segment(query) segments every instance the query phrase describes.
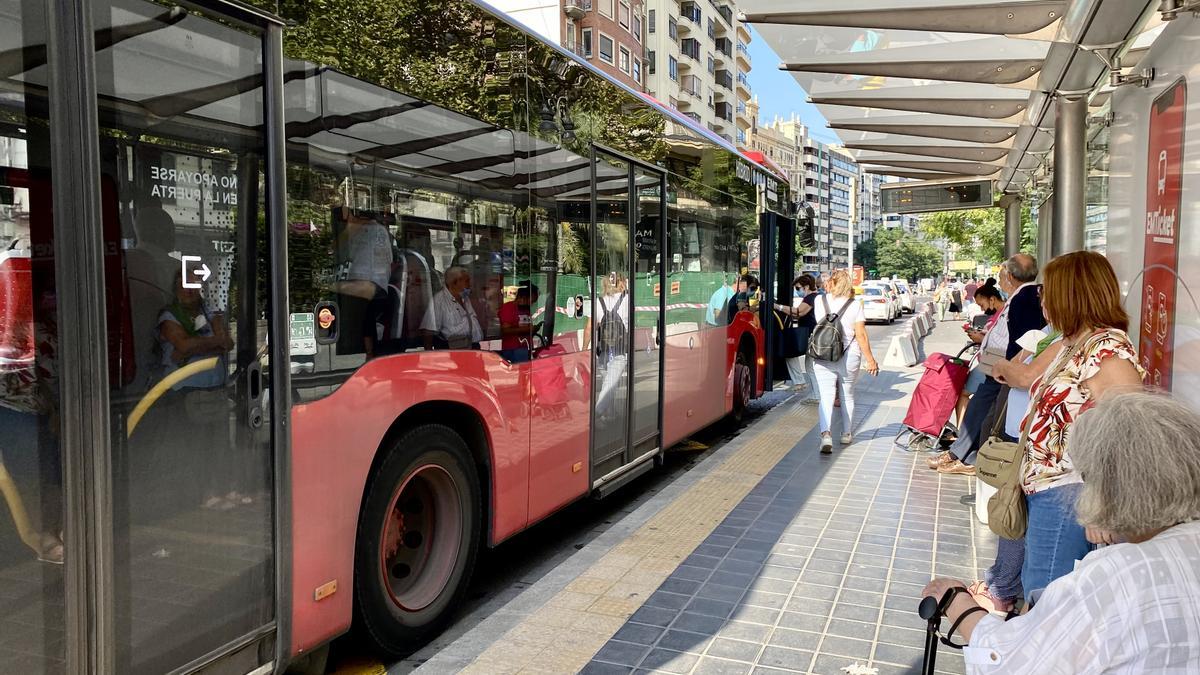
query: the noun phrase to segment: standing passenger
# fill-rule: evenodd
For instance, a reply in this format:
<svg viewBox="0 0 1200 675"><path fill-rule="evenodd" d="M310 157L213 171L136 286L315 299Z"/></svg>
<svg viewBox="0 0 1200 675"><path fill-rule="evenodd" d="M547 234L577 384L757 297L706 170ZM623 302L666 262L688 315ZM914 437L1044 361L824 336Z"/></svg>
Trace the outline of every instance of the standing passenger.
<svg viewBox="0 0 1200 675"><path fill-rule="evenodd" d="M841 332L845 351L841 359L837 361L814 360L814 369L819 395L819 417L821 432L821 454L832 453L831 421L834 403L839 385L843 425L843 431L840 441L843 446L852 443L854 402L853 389L861 363L872 376L879 374L879 369L871 350L861 303L853 301L854 291L849 275L845 270L837 270L831 274L825 286L826 294L817 300L813 313L815 322L818 326L828 315L837 313L836 322Z"/></svg>
<svg viewBox="0 0 1200 675"><path fill-rule="evenodd" d="M596 397L596 415L601 418L612 418L611 407L620 384L626 374L628 358L628 344L627 335L630 307L625 277L617 272L612 272L603 280L603 294L598 300L595 311L595 334L597 354L597 367L603 371L601 388ZM590 342L584 346L586 350L590 345L593 323L589 318L585 338Z"/></svg>

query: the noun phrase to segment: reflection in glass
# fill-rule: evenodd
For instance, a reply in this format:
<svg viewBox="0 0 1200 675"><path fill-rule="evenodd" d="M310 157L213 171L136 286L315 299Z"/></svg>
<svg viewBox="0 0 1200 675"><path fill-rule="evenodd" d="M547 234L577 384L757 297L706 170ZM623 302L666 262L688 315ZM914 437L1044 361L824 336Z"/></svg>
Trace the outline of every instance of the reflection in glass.
<svg viewBox="0 0 1200 675"><path fill-rule="evenodd" d="M0 242L0 605L6 609L0 619L0 673L62 673L65 659L63 509L61 456L59 446L58 340L51 210L52 195L49 127L45 118L45 67L35 67L23 73L3 72L3 88L9 93L0 99ZM46 24L36 3L0 0L0 34L10 40L5 49L31 49L46 43Z"/></svg>
<svg viewBox="0 0 1200 675"><path fill-rule="evenodd" d="M101 127L101 184L110 347L121 365L112 372L112 394L116 647L118 673L159 673L180 667L261 628L274 618L270 434L264 385L269 367L265 322L266 240L262 202L262 126L261 39L207 19L139 0L97 4L93 19L98 31L113 29L125 39L100 48L96 55Z"/></svg>
<svg viewBox="0 0 1200 675"><path fill-rule="evenodd" d="M634 173L637 212L635 227L633 289L634 312L633 389L633 432L634 454L639 455L656 447L659 420L661 340L660 329L660 303L664 294L673 297L678 294L673 287L662 288L661 252L662 240L662 175L636 166Z"/></svg>
<svg viewBox="0 0 1200 675"><path fill-rule="evenodd" d="M595 166L595 253L594 264L596 293L592 311L592 338L595 351L593 453L594 475L600 476L621 465L629 428L629 354L631 347L631 309L629 248L631 232L629 208L629 164L598 154Z"/></svg>

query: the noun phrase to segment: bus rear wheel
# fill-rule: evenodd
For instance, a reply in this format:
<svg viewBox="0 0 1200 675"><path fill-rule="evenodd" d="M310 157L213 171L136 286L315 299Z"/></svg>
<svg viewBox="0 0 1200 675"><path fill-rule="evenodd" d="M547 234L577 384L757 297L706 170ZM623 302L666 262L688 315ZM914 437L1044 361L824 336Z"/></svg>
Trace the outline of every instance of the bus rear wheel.
<svg viewBox="0 0 1200 675"><path fill-rule="evenodd" d="M481 539L482 507L478 475L467 443L448 426L431 424L413 428L396 440L368 484L359 522L355 566L356 617L363 633L382 654L397 658L407 655L441 631L466 592Z"/></svg>

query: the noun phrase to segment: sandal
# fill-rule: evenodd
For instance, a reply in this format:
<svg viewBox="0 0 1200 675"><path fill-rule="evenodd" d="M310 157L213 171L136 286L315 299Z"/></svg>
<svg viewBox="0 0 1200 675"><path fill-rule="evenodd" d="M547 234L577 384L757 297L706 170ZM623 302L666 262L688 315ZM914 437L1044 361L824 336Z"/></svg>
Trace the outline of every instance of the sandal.
<svg viewBox="0 0 1200 675"><path fill-rule="evenodd" d="M64 545L62 539L51 534L44 534L41 539L40 546L41 549L36 556L39 561L51 564L60 565L64 564Z"/></svg>

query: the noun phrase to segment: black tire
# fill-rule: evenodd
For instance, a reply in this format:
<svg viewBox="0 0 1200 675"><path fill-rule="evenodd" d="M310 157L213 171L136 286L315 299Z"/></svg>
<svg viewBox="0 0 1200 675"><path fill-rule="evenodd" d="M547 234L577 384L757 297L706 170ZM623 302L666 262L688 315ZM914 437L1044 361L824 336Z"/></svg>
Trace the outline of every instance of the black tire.
<svg viewBox="0 0 1200 675"><path fill-rule="evenodd" d="M740 425L744 419L748 404L753 397L754 388L754 373L750 364L752 360L743 351L739 351L736 356L734 368L733 401L732 408L729 418L735 425Z"/></svg>
<svg viewBox="0 0 1200 675"><path fill-rule="evenodd" d="M466 441L447 426L428 423L405 432L392 444L375 474L368 481L358 527L355 562L355 618L359 631L381 654L394 658L404 657L438 634L450 619L466 593L482 538L483 509L478 472Z"/></svg>

